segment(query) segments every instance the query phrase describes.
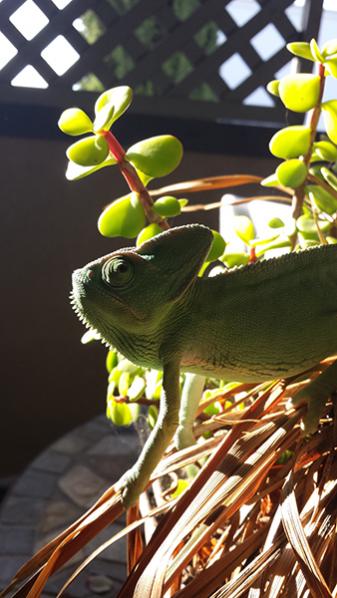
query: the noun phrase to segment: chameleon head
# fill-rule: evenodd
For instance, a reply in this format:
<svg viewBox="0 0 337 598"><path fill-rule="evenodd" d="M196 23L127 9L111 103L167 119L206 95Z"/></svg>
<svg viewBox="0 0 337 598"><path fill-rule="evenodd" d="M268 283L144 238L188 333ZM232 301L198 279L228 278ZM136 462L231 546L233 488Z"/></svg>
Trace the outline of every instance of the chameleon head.
<svg viewBox="0 0 337 598"><path fill-rule="evenodd" d="M96 260L73 272L73 290L71 299L74 309L87 326L94 328L108 343L115 344L116 331L140 334L156 331L161 321L176 302L180 300L195 279L212 242L212 232L202 225L190 225L171 229L149 240L138 248L124 248Z"/></svg>

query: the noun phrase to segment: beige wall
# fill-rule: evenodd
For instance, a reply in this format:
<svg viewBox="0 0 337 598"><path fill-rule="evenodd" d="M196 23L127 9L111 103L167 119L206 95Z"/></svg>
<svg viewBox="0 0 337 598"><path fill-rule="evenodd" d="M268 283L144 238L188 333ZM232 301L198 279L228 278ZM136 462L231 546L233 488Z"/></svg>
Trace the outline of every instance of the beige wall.
<svg viewBox="0 0 337 598"><path fill-rule="evenodd" d="M117 172L110 169L78 182L68 183L63 176L65 142L1 138L0 142L1 164L1 217L1 339L0 477L10 475L24 467L31 458L45 446L68 430L96 414L104 411L106 378L104 367L105 349L99 345L81 346L80 341L83 329L69 306L70 277L73 269L121 245L121 240L102 239L97 232L96 221L101 208L115 197L125 193L126 189ZM242 158L230 156L187 153L182 166L169 181L227 173L249 172L264 175L272 172L273 160ZM215 227L217 223L217 214L213 212L193 214L193 221L202 221ZM217 192L207 196L212 202L222 194ZM206 196L194 196L193 201L207 200Z"/></svg>

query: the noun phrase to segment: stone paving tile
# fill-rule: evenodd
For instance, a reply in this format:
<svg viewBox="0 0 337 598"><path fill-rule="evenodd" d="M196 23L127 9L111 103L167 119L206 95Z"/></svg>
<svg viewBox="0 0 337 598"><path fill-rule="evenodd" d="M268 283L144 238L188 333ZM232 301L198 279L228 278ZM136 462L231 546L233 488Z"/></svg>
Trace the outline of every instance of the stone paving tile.
<svg viewBox="0 0 337 598"><path fill-rule="evenodd" d="M136 460L136 454L127 456L116 455L115 459L108 457L101 456L101 457L87 455L86 465L99 476L105 479L107 487L116 482L121 476L125 472L133 465Z"/></svg>
<svg viewBox="0 0 337 598"><path fill-rule="evenodd" d="M20 554L29 554L34 540L34 532L31 528L0 525L0 554L6 556Z"/></svg>
<svg viewBox="0 0 337 598"><path fill-rule="evenodd" d="M62 499L53 499L49 502L48 502L44 511L38 528L38 532L43 535L47 534L58 529L62 526L72 523L76 519L83 513L83 510L74 506L67 501Z"/></svg>
<svg viewBox="0 0 337 598"><path fill-rule="evenodd" d="M38 515L43 513L47 503L46 500L34 498L27 498L23 496L17 496L10 494L9 495L2 506L0 517L0 522L8 524L25 525L30 524L35 521Z"/></svg>
<svg viewBox="0 0 337 598"><path fill-rule="evenodd" d="M90 440L76 433L72 433L74 434L69 434L63 437L52 445L51 448L54 451L62 453L73 456L77 454L80 454L87 449L90 444Z"/></svg>
<svg viewBox="0 0 337 598"><path fill-rule="evenodd" d="M124 456L128 457L134 453L138 454L140 449L138 439L132 436L128 436L127 440L116 434L109 434L100 439L96 444L92 446L88 452L88 454L93 455L101 455L115 457Z"/></svg>
<svg viewBox="0 0 337 598"><path fill-rule="evenodd" d="M123 538L114 543L102 552L102 556L105 560L109 561L115 561L121 563L125 563L126 559L126 540L127 539ZM116 526L112 525L105 529L98 535L83 549L86 555L89 555L92 551L111 538L114 534L119 532L120 528Z"/></svg>
<svg viewBox="0 0 337 598"><path fill-rule="evenodd" d="M71 458L69 456L57 453L50 450L45 452L40 455L33 461L32 466L33 468L49 472L56 473L63 473L68 466L71 462Z"/></svg>
<svg viewBox="0 0 337 598"><path fill-rule="evenodd" d="M116 480L135 460L139 452L138 438L133 430L115 431L103 415L66 435L41 454L12 487L11 491L3 503L0 515L0 587L6 584L21 565L40 546L54 537L96 500L108 486ZM104 595L107 598L115 598L126 574L125 555L125 538L110 547L91 563L66 593L64 598L93 598L99 594L90 590L90 576L100 575L108 576L112 585ZM54 598L65 580L78 564L96 547L122 528L125 524L125 518L120 517L109 529L105 530L67 564L67 569L57 574L42 595L42 598Z"/></svg>
<svg viewBox="0 0 337 598"><path fill-rule="evenodd" d="M114 434L114 428L112 424L104 417L104 421L99 421L95 420L87 423L82 426L76 430L79 436L89 440L91 444L97 442L100 438L106 434Z"/></svg>
<svg viewBox="0 0 337 598"><path fill-rule="evenodd" d="M43 498L48 498L55 489L57 477L53 474L40 471L35 471L29 468L20 477L12 489L13 494L40 499Z"/></svg>
<svg viewBox="0 0 337 598"><path fill-rule="evenodd" d="M71 468L58 482L58 486L64 493L68 497L77 505L84 508L89 508L99 497L107 487L107 481L98 476L84 465L79 464Z"/></svg>

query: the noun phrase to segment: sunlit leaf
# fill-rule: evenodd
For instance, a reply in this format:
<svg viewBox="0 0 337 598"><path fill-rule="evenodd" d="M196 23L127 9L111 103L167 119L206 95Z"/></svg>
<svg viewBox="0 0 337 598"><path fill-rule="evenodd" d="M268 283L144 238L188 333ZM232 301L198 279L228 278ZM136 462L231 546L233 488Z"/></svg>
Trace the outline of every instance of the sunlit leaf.
<svg viewBox="0 0 337 598"><path fill-rule="evenodd" d="M93 124L91 120L87 114L82 110L78 108L69 108L63 111L58 122L58 125L61 131L69 135L74 136L80 135L85 133L93 131Z"/></svg>
<svg viewBox="0 0 337 598"><path fill-rule="evenodd" d="M320 141L313 144L313 148L321 160L330 161L332 162L337 160L337 147L332 143L328 141Z"/></svg>
<svg viewBox="0 0 337 598"><path fill-rule="evenodd" d="M117 356L117 351L115 350L109 350L106 357L106 368L108 373L110 374L112 370L117 364L118 361Z"/></svg>
<svg viewBox="0 0 337 598"><path fill-rule="evenodd" d="M269 149L274 156L285 159L296 158L307 153L310 145L311 130L308 126L298 125L283 128L275 134L274 134L269 143Z"/></svg>
<svg viewBox="0 0 337 598"><path fill-rule="evenodd" d="M325 126L327 134L333 143L337 143L337 100L330 100L323 103L322 106L324 121Z"/></svg>
<svg viewBox="0 0 337 598"><path fill-rule="evenodd" d="M302 234L305 239L312 240L319 240L316 223L313 218L310 218L306 216L302 215L296 220L297 230ZM318 221L318 225L323 234L328 233L331 228L331 223L327 221Z"/></svg>
<svg viewBox="0 0 337 598"><path fill-rule="evenodd" d="M101 136L95 136L97 135L83 138L73 144L68 148L66 153L69 160L80 166L95 166L102 163L107 158L109 151L108 145L105 139Z"/></svg>
<svg viewBox="0 0 337 598"><path fill-rule="evenodd" d="M315 205L319 210L324 212L328 214L333 214L337 209L337 199L333 196L327 191L323 188L317 185L307 185L306 188L306 192L310 199L312 199ZM337 184L337 177L336 182Z"/></svg>
<svg viewBox="0 0 337 598"><path fill-rule="evenodd" d="M280 184L286 187L297 188L305 182L307 175L307 168L305 164L301 160L297 159L291 159L285 161L280 164L276 170L276 174Z"/></svg>
<svg viewBox="0 0 337 598"><path fill-rule="evenodd" d="M175 137L171 135L161 135L140 141L129 148L126 153L126 157L135 167L151 177L160 177L170 174L179 164L182 158L183 150L181 142Z"/></svg>
<svg viewBox="0 0 337 598"><path fill-rule="evenodd" d="M250 241L254 239L255 235L255 231L253 223L247 216L235 216L233 220L233 228L238 237L245 243L249 244Z"/></svg>
<svg viewBox="0 0 337 598"><path fill-rule="evenodd" d="M141 230L137 237L136 244L137 247L151 238L159 234L163 231L160 226L156 223L152 223L147 226Z"/></svg>
<svg viewBox="0 0 337 598"><path fill-rule="evenodd" d="M294 55L298 57L313 61L314 60L314 56L313 56L311 51L310 44L307 42L291 42L293 43L288 43L286 46L288 50L289 51Z"/></svg>
<svg viewBox="0 0 337 598"><path fill-rule="evenodd" d="M127 110L132 101L133 93L131 88L127 86L119 86L107 90L100 95L95 104L95 108L96 118L98 118L101 111L103 111L104 116L101 120L107 119L103 128L108 130L114 122ZM110 119L108 116L110 112Z"/></svg>
<svg viewBox="0 0 337 598"><path fill-rule="evenodd" d="M110 419L115 425L120 426L129 426L137 420L139 415L140 409L139 405L137 403L129 404L118 402L112 398L108 400L106 414L108 419Z"/></svg>
<svg viewBox="0 0 337 598"><path fill-rule="evenodd" d="M223 253L225 249L226 245L225 241L219 232L215 230L212 230L213 239L212 242L209 252L206 258L206 262L211 262L218 259Z"/></svg>
<svg viewBox="0 0 337 598"><path fill-rule="evenodd" d="M68 162L67 169L65 175L68 181L78 180L83 178L107 166L112 166L117 163L116 159L110 155L102 162L94 166L81 166L71 161Z"/></svg>
<svg viewBox="0 0 337 598"><path fill-rule="evenodd" d="M154 202L153 209L157 214L165 218L170 217L178 216L181 212L181 206L179 200L172 196L165 196L158 199Z"/></svg>
<svg viewBox="0 0 337 598"><path fill-rule="evenodd" d="M286 107L287 108L296 112L306 112L316 105L319 99L320 89L320 77L316 75L301 73L291 75L287 75L280 80L279 91L280 97Z"/></svg>
<svg viewBox="0 0 337 598"><path fill-rule="evenodd" d="M321 171L320 171L323 178L336 192L337 190L337 178L335 174L331 172L328 168L324 167L321 167ZM335 201L337 200L334 197Z"/></svg>
<svg viewBox="0 0 337 598"><path fill-rule="evenodd" d="M105 209L100 216L98 222L98 227L99 231L103 236L110 237L122 236L128 238L132 238L136 237L145 225L145 217L143 208L136 193L132 193L116 200L108 206Z"/></svg>
<svg viewBox="0 0 337 598"><path fill-rule="evenodd" d="M275 96L279 97L279 87L280 81L278 80L272 80L267 84L267 88L268 92Z"/></svg>
<svg viewBox="0 0 337 598"><path fill-rule="evenodd" d="M314 56L315 61L322 63L324 60L324 58L321 53L317 43L315 39L312 39L310 42L310 48L313 58Z"/></svg>

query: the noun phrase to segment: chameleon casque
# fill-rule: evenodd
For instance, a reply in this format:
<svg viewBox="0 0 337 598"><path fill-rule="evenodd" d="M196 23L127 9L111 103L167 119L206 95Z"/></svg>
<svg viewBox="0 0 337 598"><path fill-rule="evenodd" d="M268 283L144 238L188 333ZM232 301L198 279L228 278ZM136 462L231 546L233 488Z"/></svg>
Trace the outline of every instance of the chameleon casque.
<svg viewBox="0 0 337 598"><path fill-rule="evenodd" d="M72 303L81 320L99 333L102 340L117 349L130 360L139 365L163 370L163 389L158 420L136 463L119 481L125 506L132 504L145 487L152 472L179 426L179 408L181 428L186 404L180 407L179 372L183 371L238 381L257 382L296 375L315 365L321 360L337 352L337 245L326 245L232 269L213 277L198 278L198 273L212 242L212 231L201 225L187 225L165 231L137 248L124 248L91 262L73 273ZM312 395L328 393L337 388L337 366L333 363L313 384Z"/></svg>

